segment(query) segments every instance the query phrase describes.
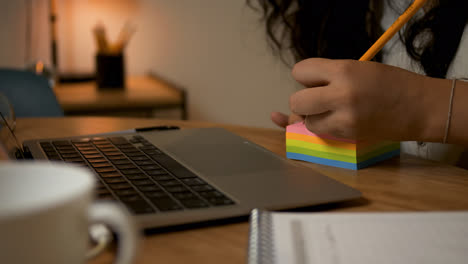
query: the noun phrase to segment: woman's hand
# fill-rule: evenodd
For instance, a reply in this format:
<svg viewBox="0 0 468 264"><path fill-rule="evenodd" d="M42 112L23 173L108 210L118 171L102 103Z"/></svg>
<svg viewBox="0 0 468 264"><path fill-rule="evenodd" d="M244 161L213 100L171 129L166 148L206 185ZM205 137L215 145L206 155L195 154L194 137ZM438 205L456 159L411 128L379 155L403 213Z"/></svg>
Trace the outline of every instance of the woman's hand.
<svg viewBox="0 0 468 264"><path fill-rule="evenodd" d="M302 61L294 66L292 73L294 78L306 88L290 96L290 107L295 116L304 117L307 128L311 131L318 134L328 134L338 137L355 139L423 140L429 140L440 141L443 136L450 92L450 80L436 79L417 74L398 68L374 62L364 62L348 60L332 60L315 58ZM271 117L278 125L283 126L288 123L286 117L275 114Z"/></svg>
<svg viewBox="0 0 468 264"><path fill-rule="evenodd" d="M299 122L301 122L304 120L302 116L300 116L293 114L289 115L289 116L283 113L279 112L272 112L271 115L271 119L274 123L280 127L285 128L289 125L292 124Z"/></svg>

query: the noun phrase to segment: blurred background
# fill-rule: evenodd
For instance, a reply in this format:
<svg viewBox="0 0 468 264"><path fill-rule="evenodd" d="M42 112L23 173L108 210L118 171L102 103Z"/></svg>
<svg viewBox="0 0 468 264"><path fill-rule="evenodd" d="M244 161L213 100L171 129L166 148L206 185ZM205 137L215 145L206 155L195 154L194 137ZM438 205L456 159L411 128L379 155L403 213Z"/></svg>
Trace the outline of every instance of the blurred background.
<svg viewBox="0 0 468 264"><path fill-rule="evenodd" d="M136 29L125 48L125 76L139 76L151 73L184 90L188 119L262 127L275 127L270 120L270 111L288 112L288 98L298 87L290 76L290 68L283 64L270 50L260 15L246 5L244 0L57 0L0 0L0 34L1 38L0 55L0 68L36 68L38 60L58 75L85 75L95 73L95 56L97 48L93 30L98 22L104 26L108 40L115 40L126 23L131 23ZM161 109L153 111L152 116L162 118L180 118L175 109ZM56 62L54 67L52 49L54 41L56 45ZM89 115L102 115L98 110L85 112ZM55 24L51 19L51 12L55 17ZM74 97L80 97L79 93L73 93ZM59 90L65 90L66 85ZM54 27L56 34L53 38Z"/></svg>

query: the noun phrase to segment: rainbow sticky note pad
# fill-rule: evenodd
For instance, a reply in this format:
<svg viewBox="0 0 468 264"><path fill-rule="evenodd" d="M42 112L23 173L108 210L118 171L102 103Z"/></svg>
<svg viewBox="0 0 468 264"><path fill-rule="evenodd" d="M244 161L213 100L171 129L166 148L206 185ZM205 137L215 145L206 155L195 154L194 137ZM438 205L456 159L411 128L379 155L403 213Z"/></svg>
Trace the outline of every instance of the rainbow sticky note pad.
<svg viewBox="0 0 468 264"><path fill-rule="evenodd" d="M351 140L338 138L327 135L317 135L311 132L305 127L304 123L297 123L286 127L286 150L287 158L306 161L326 165L356 170L364 168L376 163L393 157L399 155L400 151L400 143L387 141L381 142L358 142Z"/></svg>

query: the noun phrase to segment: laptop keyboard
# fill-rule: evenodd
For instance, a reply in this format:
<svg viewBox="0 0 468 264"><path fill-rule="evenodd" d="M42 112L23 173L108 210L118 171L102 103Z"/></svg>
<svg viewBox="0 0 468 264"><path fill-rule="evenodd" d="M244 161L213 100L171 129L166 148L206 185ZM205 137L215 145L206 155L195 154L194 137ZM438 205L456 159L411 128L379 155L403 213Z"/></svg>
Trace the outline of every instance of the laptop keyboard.
<svg viewBox="0 0 468 264"><path fill-rule="evenodd" d="M91 168L97 177L97 198L105 200L118 200L122 202L135 214L147 214L170 211L205 208L230 205L235 204L232 200L215 188L194 174L139 135L128 138L122 137L96 138L82 138L75 140L68 140L41 142L40 145L47 156L49 160L62 161Z"/></svg>

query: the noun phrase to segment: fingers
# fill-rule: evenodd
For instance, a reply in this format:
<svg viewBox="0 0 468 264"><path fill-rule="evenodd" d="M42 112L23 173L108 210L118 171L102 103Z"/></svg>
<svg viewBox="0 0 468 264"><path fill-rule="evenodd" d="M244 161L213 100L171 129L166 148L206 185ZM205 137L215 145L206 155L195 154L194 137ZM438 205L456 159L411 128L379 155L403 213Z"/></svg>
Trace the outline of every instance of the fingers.
<svg viewBox="0 0 468 264"><path fill-rule="evenodd" d="M290 109L294 114L303 116L308 115L314 115L322 113L333 110L337 102L335 89L330 86L326 86L328 87L310 88L301 90L297 92L290 97Z"/></svg>
<svg viewBox="0 0 468 264"><path fill-rule="evenodd" d="M336 67L336 62L332 60L319 58L313 58L311 59L303 60L295 65L292 71L292 75L295 79L297 81L306 87L324 86L330 83L334 67Z"/></svg>
<svg viewBox="0 0 468 264"><path fill-rule="evenodd" d="M274 123L280 127L284 128L289 125L292 124L303 121L303 118L300 116L292 114L288 116L288 115L278 112L272 112L271 115L271 119Z"/></svg>
<svg viewBox="0 0 468 264"><path fill-rule="evenodd" d="M295 114L291 114L290 116L289 114L289 124L293 124L304 121L304 120L303 116L300 116Z"/></svg>
<svg viewBox="0 0 468 264"><path fill-rule="evenodd" d="M278 126L284 128L288 125L289 125L289 119L288 115L282 114L284 113L276 112L272 112L271 115L271 120Z"/></svg>
<svg viewBox="0 0 468 264"><path fill-rule="evenodd" d="M310 131L318 135L331 135L340 138L355 139L356 135L351 127L345 126L339 116L333 112L329 111L321 114L307 116L304 121L306 128Z"/></svg>
<svg viewBox="0 0 468 264"><path fill-rule="evenodd" d="M304 122L307 129L312 132L316 134L330 134L331 126L332 125L330 121L331 116L332 112L329 111L327 112L314 115L309 115L305 117Z"/></svg>

